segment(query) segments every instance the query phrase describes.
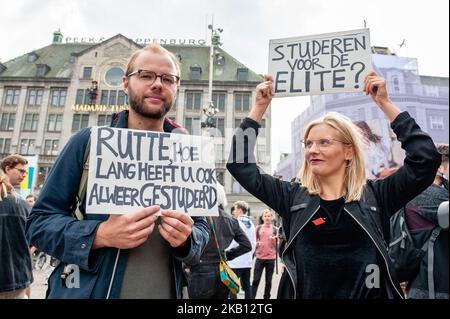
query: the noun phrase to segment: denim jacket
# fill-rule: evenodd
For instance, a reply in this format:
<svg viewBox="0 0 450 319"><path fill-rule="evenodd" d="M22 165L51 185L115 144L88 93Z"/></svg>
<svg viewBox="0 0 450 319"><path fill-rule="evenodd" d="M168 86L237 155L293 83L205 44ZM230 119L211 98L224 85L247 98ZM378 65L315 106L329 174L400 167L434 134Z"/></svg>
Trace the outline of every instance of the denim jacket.
<svg viewBox="0 0 450 319"><path fill-rule="evenodd" d="M25 236L25 227L26 221L30 208L27 202L22 199L17 195L10 195L0 202L0 292L12 291L26 288L31 284L33 280L31 258L28 242Z"/></svg>
<svg viewBox="0 0 450 319"><path fill-rule="evenodd" d="M62 261L56 268L49 279L47 298L118 298L119 296L128 256L128 251L114 248L91 249L99 223L107 219L109 215L87 215L85 220L79 221L72 217L70 208L75 201L83 168L83 157L90 133L90 129L83 129L72 137L61 152L52 169L37 201L30 215L27 225L27 235L31 243L39 249ZM209 228L205 217L193 217L194 223L192 232L184 247L172 249L172 264L174 270L177 298L181 298L184 279L181 263L194 264L198 262L202 251L209 239ZM59 279L65 264L73 264L78 266L79 275L79 283L72 288L66 288ZM128 121L128 111L123 111L113 118L113 127L126 128ZM166 120L163 127L166 132L170 132L177 127L173 122ZM79 209L83 212L86 206L84 201Z"/></svg>

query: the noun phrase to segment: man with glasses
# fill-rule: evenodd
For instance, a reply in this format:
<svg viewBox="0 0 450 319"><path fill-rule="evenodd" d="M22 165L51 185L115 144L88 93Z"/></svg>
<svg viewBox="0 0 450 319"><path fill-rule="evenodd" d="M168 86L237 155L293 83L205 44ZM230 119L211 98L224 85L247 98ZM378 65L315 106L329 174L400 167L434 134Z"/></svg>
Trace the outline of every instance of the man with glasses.
<svg viewBox="0 0 450 319"><path fill-rule="evenodd" d="M6 191L5 197L0 196L0 241L1 245L0 250L0 299L21 299L25 298L25 289L33 282L31 257L28 242L25 235L25 228L26 222L29 212L29 206L14 190L14 186L18 185L24 180L27 175L27 169L28 161L22 156L16 154L5 157L1 162L0 167L0 187Z"/></svg>
<svg viewBox="0 0 450 319"><path fill-rule="evenodd" d="M160 220L155 214L159 211L159 206L154 205L128 215L85 215L83 220L76 220L72 215L83 167L83 157L90 133L90 129L84 129L74 135L65 146L50 173L30 216L26 231L31 243L39 249L62 261L49 278L48 298L155 298L162 299L182 297L182 263L193 264L198 263L202 251L209 239L209 229L205 217L191 217L183 212L173 211L162 211ZM111 127L163 132L185 132L180 126L164 117L175 102L180 80L180 69L178 60L173 54L157 44L152 44L132 54L128 63L123 81L124 90L129 99L129 110L113 115ZM86 198L79 209L84 215Z"/></svg>
<svg viewBox="0 0 450 319"><path fill-rule="evenodd" d="M13 154L4 158L1 164L2 169L8 178L9 182L12 186L18 186L24 180L28 173L27 168L28 170L28 163L27 159L22 156L17 154Z"/></svg>

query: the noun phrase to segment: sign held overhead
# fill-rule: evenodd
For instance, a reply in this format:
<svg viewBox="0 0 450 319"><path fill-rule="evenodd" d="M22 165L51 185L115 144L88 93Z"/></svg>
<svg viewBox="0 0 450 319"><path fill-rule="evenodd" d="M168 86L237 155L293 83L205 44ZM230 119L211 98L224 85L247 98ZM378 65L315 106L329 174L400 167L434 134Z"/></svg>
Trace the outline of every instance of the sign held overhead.
<svg viewBox="0 0 450 319"><path fill-rule="evenodd" d="M346 92L362 92L364 87L364 78L372 68L371 51L369 29L356 30L318 35L270 40L269 45L269 74L273 75L275 93L275 97L286 97L291 96Z"/></svg>

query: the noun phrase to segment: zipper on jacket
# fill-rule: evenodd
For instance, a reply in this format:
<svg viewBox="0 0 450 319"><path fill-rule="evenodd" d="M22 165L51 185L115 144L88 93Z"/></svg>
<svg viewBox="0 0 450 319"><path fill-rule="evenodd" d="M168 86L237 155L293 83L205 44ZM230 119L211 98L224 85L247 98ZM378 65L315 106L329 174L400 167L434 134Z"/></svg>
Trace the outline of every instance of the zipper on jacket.
<svg viewBox="0 0 450 319"><path fill-rule="evenodd" d="M288 247L291 245L295 238L308 222L309 222L319 209L320 208L320 204L310 217L300 228L295 234L290 242L288 242L282 254L282 260L284 260L284 255ZM296 284L295 284L291 274L288 267L285 267L288 274L290 278L294 288L294 298L292 299L296 299Z"/></svg>
<svg viewBox="0 0 450 319"><path fill-rule="evenodd" d="M116 270L119 257L121 249L118 249L117 256L116 254L116 259L114 265L112 274L108 290L106 298L107 300L108 298L109 300L112 287L113 281L115 276L115 272Z"/></svg>
<svg viewBox="0 0 450 319"><path fill-rule="evenodd" d="M389 266L386 259L385 258L382 251L376 242L364 226L344 207L344 209L360 226L368 235L380 253L385 263L389 278L390 281L394 289L399 295L402 299L404 299L403 295L397 290L397 288L393 282L391 276L389 269Z"/></svg>

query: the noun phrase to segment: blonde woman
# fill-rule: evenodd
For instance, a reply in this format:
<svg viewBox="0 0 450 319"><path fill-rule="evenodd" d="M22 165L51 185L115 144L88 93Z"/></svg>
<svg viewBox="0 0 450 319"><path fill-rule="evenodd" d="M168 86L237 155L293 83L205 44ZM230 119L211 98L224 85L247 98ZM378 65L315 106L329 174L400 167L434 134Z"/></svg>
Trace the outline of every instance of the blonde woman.
<svg viewBox="0 0 450 319"><path fill-rule="evenodd" d="M361 131L347 118L337 113L330 113L308 125L302 141L305 151L305 158L299 174L301 184L284 182L260 171L256 166L253 152L256 141L252 132L257 131L261 120L274 94L272 77L266 74L264 82L258 85L255 102L247 118L242 122L233 139L233 148L236 152L231 154L227 168L238 182L248 191L281 215L287 242L281 257L286 268L279 285L278 298L327 299L347 299L402 298L402 293L388 256L385 239L388 234L389 217L432 183L441 159L430 137L422 131L406 111L402 113L391 101L386 90L386 81L371 71L365 79L364 93L369 94L391 123L393 129L406 152L406 156L403 167L384 180L366 180Z"/></svg>

